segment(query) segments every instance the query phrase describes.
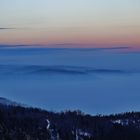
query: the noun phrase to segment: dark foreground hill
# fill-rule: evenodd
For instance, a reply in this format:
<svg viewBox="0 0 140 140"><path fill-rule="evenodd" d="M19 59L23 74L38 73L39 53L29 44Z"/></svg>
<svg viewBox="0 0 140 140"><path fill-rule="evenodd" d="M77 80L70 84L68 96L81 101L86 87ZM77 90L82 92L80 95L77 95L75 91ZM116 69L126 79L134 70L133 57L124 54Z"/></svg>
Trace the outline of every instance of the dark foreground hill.
<svg viewBox="0 0 140 140"><path fill-rule="evenodd" d="M78 111L72 111L74 112L69 111L58 113L50 112L35 108L26 108L19 106L0 104L0 140L140 140L140 113L138 112L134 112L114 115L106 116L99 116L101 115L95 116L86 115Z"/></svg>

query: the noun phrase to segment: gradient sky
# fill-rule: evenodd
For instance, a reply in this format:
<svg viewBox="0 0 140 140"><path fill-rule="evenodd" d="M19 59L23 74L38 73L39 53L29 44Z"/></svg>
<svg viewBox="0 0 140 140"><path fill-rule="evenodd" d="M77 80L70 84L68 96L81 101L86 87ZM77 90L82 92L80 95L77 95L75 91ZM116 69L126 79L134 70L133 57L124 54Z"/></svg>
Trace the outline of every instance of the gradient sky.
<svg viewBox="0 0 140 140"><path fill-rule="evenodd" d="M98 44L124 45L135 46L140 47L140 0L0 0L0 44L50 44L63 43Z"/></svg>

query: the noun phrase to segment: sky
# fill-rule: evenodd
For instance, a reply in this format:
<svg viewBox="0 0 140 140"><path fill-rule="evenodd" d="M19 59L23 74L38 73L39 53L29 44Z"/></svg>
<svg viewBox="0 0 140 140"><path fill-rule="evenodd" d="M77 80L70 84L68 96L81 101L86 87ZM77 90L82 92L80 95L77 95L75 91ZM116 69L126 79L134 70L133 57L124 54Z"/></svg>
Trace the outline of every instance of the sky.
<svg viewBox="0 0 140 140"><path fill-rule="evenodd" d="M0 44L40 44L44 45L53 44L95 44L101 46L105 46L107 45L112 46L116 46L118 45L123 46L140 47L140 0L0 0Z"/></svg>

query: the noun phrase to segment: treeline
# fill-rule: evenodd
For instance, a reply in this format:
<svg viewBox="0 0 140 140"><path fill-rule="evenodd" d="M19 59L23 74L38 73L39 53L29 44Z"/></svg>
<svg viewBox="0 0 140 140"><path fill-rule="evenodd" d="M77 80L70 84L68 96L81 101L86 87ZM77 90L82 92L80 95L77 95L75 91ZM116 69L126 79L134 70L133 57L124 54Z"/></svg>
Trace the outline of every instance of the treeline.
<svg viewBox="0 0 140 140"><path fill-rule="evenodd" d="M0 104L0 140L140 140L140 113L138 112L132 112L126 113L107 116L103 116L99 115L95 116L87 115L83 113L80 111L67 111L58 113L52 112L50 112L43 110L35 108L26 108L19 106L8 106Z"/></svg>

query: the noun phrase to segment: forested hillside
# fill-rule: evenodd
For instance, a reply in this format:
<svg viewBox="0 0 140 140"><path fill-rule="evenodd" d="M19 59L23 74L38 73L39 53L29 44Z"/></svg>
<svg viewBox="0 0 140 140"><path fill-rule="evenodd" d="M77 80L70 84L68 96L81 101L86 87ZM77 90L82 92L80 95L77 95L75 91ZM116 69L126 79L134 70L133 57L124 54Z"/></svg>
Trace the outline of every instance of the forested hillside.
<svg viewBox="0 0 140 140"><path fill-rule="evenodd" d="M140 140L140 114L139 112L135 112L105 116L97 115L99 116L94 116L83 114L82 112L78 111L67 111L59 113L51 112L35 108L26 108L19 106L12 106L1 104L0 105L0 139L3 140Z"/></svg>

